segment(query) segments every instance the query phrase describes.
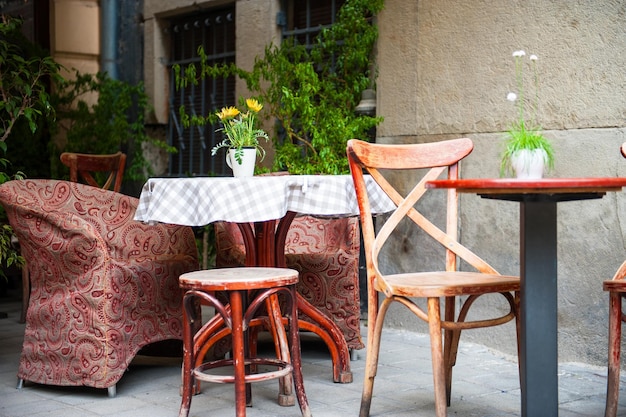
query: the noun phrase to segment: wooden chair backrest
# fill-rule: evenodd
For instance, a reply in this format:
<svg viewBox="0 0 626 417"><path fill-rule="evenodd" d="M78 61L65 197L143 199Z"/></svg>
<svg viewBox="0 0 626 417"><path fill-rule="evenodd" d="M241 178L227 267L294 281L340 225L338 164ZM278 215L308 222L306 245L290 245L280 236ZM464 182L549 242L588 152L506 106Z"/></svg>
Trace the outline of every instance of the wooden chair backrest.
<svg viewBox="0 0 626 417"><path fill-rule="evenodd" d="M486 273L498 274L498 272L475 254L458 242L457 237L458 207L458 194L454 188L447 191L447 207L445 231L434 224L415 208L415 204L423 197L427 190L425 186L426 182L436 179L446 171L448 179L458 179L458 162L472 152L474 143L469 139L464 138L433 143L398 145L373 144L358 140L348 140L347 150L349 162L361 215L362 229L369 277L382 276L378 267L378 255L385 242L403 219L408 218L421 229L446 248L445 267L447 271L455 271L457 266L457 256L464 260L481 272ZM363 173L369 174L389 197L393 200L397 207L375 234L371 211ZM398 170L417 170L426 169L426 173L405 197L386 179L381 171Z"/></svg>
<svg viewBox="0 0 626 417"><path fill-rule="evenodd" d="M65 152L61 154L60 158L62 163L70 168L70 181L79 182L79 175L86 184L97 187L108 189L113 186L112 191L120 192L125 167L126 155L122 152L106 155L86 154ZM96 173L102 173L106 178L102 184L98 182Z"/></svg>

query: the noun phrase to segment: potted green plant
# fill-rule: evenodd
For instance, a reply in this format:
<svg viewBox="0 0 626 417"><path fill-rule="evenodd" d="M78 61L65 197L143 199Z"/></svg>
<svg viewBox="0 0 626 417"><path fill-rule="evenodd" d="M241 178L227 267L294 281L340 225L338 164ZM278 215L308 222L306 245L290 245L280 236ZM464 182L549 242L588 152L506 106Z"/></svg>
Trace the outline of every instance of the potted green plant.
<svg viewBox="0 0 626 417"><path fill-rule="evenodd" d="M508 100L517 104L518 118L507 133L508 139L505 144L505 148L501 162L501 177L511 172L521 179L537 179L542 177L545 168L551 170L554 165L554 152L551 144L545 137L536 122L538 101L537 95L538 87L538 80L536 64L537 55L530 55L529 59L533 72L533 79L535 87L535 98L532 103L528 103L531 108L531 116L529 120L526 119L525 109L526 103L524 95L524 83L523 74L525 51L520 50L514 52L516 80L518 92L509 92L507 96Z"/></svg>
<svg viewBox="0 0 626 417"><path fill-rule="evenodd" d="M265 156L265 151L259 142L259 138L263 138L267 141L269 138L265 131L257 127L257 115L264 106L255 99L249 97L245 102L246 111L243 112L233 106L224 108L216 114L223 126L216 131L223 132L225 137L222 141L212 148L211 154L214 155L222 148L227 148L226 162L233 170L234 176L252 176L254 172L254 168L257 154L261 157L261 161Z"/></svg>

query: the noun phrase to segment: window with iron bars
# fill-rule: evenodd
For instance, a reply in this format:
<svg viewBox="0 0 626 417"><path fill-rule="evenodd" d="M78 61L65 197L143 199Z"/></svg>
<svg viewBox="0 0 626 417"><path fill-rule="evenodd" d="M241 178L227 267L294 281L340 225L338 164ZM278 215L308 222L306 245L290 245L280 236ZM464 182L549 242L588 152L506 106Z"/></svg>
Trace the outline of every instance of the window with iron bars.
<svg viewBox="0 0 626 417"><path fill-rule="evenodd" d="M171 77L170 106L170 116L168 136L169 143L178 149L178 153L171 155L168 172L170 176L230 175L230 170L226 165L224 159L211 156L211 148L221 140L221 135L214 131L219 128L218 124L199 127L184 128L180 122L179 107L184 105L188 113L202 115L217 111L225 106L237 104L235 93L235 78L202 78L196 86L190 84L184 89L175 90L174 72L170 71ZM235 6L230 7L199 14L172 19L169 28L171 39L170 67L175 64L180 65L182 71L189 65L199 63L200 59L197 53L198 46L203 45L209 63L235 63ZM344 4L346 0L284 0L277 22L282 29L282 38L295 37L298 43L309 46L313 45L316 36L323 28L331 26L340 7Z"/></svg>
<svg viewBox="0 0 626 417"><path fill-rule="evenodd" d="M236 104L234 77L226 78L200 78L197 85L189 84L184 88L176 89L175 75L171 68L173 64L178 64L183 72L187 66L200 63L200 58L197 52L199 46L203 46L209 64L228 63L235 63L235 6L199 14L170 20L169 32L171 37L170 74L171 79L169 126L168 137L169 143L177 148L178 152L170 156L169 172L171 176L225 175L230 172L225 163L224 158L211 157L211 148L222 139L221 134L216 133L217 125L193 126L186 128L181 123L179 111L180 106L184 104L187 114L205 115L215 112L223 107Z"/></svg>
<svg viewBox="0 0 626 417"><path fill-rule="evenodd" d="M312 46L316 36L323 29L331 26L335 22L335 18L340 8L345 2L345 0L284 0L281 14L279 18L279 23L282 27L282 35L283 39L293 37L297 40L297 43L308 46Z"/></svg>

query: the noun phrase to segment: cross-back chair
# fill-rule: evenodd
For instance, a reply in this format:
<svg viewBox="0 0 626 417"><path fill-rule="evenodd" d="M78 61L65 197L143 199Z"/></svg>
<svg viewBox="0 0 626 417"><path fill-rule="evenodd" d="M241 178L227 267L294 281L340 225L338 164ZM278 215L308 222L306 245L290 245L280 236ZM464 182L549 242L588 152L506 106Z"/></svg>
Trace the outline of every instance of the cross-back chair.
<svg viewBox="0 0 626 417"><path fill-rule="evenodd" d="M116 192L120 192L125 168L126 156L124 153L120 152L104 155L65 152L60 155L60 161L70 169L70 181L75 182L79 182L79 175L86 184L105 189L111 189ZM101 173L105 177L102 181L96 173Z"/></svg>
<svg viewBox="0 0 626 417"><path fill-rule="evenodd" d="M451 394L452 367L455 363L461 330L500 325L516 319L519 306L520 281L518 277L501 275L492 267L460 243L457 238L458 218L458 197L455 189L448 190L446 223L442 229L426 217L427 213L420 212L416 205L426 192L425 183L447 172L448 179L456 179L459 174L459 162L473 150L473 143L469 138L432 143L404 145L371 144L360 140L350 140L346 146L360 211L368 278L368 329L366 367L360 412L360 417L369 416L385 314L394 301L402 304L418 317L428 323L431 348L436 416L446 416ZM390 257L380 258L383 249L391 237L399 233L405 235L409 226L416 226L443 246L442 257L445 261L445 268L440 271L387 273L392 267ZM379 229L375 230L364 178L367 172L395 203L397 207L386 219ZM479 296L491 293L501 293L509 307L507 313L499 317L466 321L469 309ZM418 170L423 173L426 168L426 173L405 197L382 175L391 171ZM461 258L475 268L476 272L459 271L457 258ZM423 308L418 302L420 298L426 300L427 308ZM443 318L440 306L441 299L445 300ZM461 306L457 316L455 307L460 300ZM379 306L379 295L383 300Z"/></svg>
<svg viewBox="0 0 626 417"><path fill-rule="evenodd" d="M620 372L622 321L626 321L626 316L624 316L622 306L622 300L626 295L626 260L620 267L611 280L608 280L603 283L603 289L609 292L609 322L608 365L607 390L605 413L605 417L615 417L617 413L619 394ZM620 148L622 154L626 159L626 141Z"/></svg>

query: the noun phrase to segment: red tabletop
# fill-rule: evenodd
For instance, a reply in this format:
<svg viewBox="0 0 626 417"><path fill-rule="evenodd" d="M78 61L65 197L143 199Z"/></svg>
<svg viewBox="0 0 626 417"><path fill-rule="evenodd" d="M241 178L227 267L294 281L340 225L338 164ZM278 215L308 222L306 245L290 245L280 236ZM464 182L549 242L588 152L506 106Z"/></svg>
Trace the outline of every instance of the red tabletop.
<svg viewBox="0 0 626 417"><path fill-rule="evenodd" d="M460 192L483 194L547 194L590 193L602 193L612 191L619 191L626 186L626 178L622 177L607 177L605 178L546 178L538 180L529 180L484 178L449 180L439 180L429 181L426 185L427 188L455 188Z"/></svg>

